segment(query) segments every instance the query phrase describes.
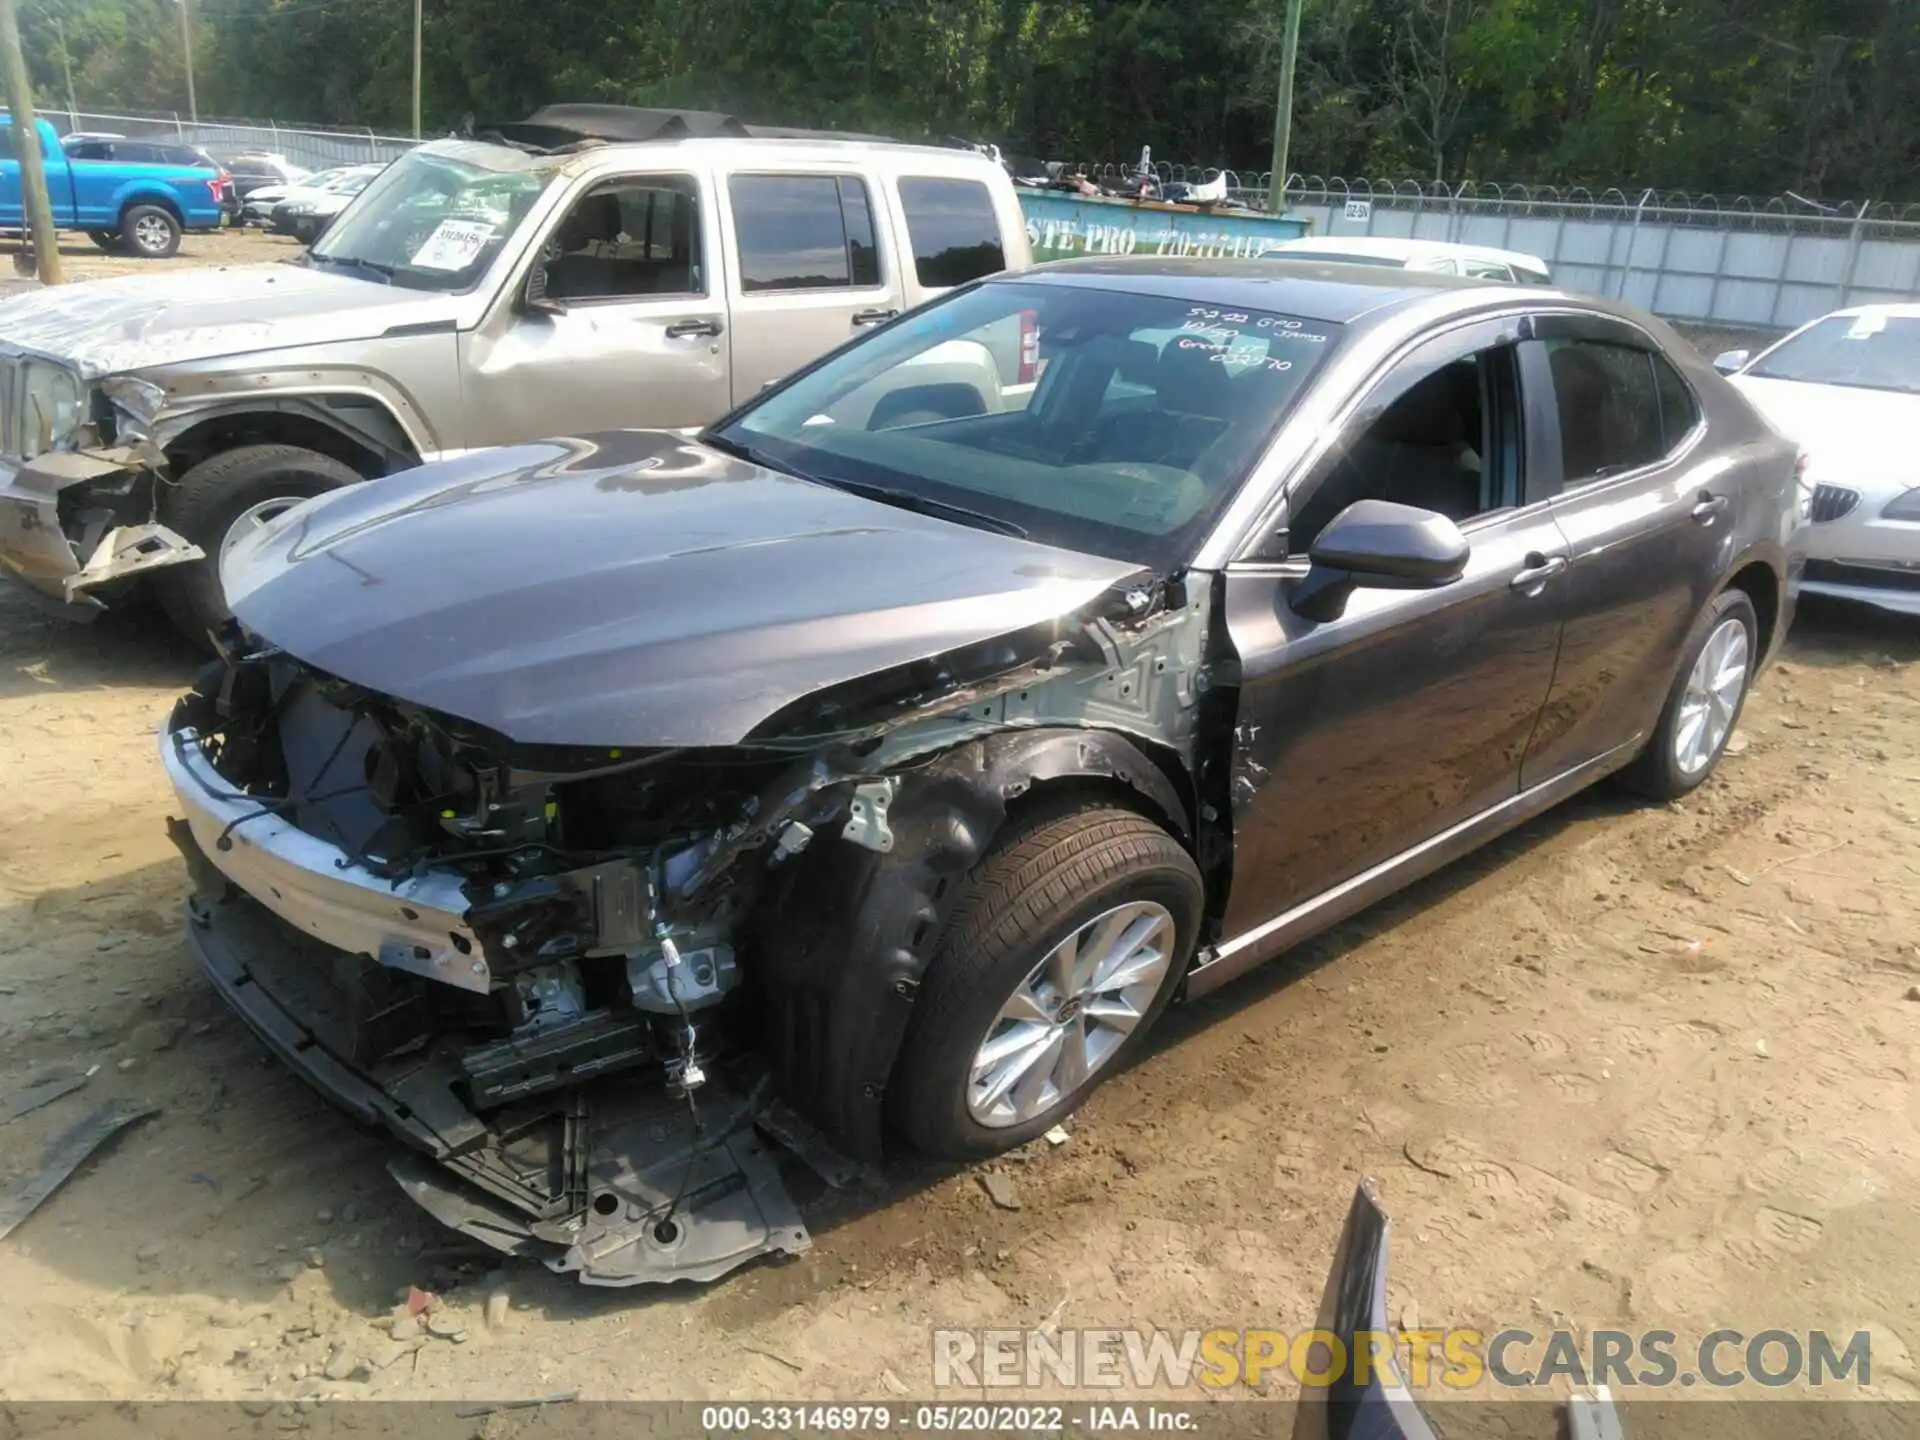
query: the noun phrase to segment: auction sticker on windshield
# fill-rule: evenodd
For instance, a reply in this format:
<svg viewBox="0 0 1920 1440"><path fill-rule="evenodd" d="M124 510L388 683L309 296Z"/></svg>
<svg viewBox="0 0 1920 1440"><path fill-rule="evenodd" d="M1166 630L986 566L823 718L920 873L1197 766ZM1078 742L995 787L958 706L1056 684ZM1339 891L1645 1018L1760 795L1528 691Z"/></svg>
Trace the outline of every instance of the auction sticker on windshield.
<svg viewBox="0 0 1920 1440"><path fill-rule="evenodd" d="M495 233L497 227L493 223L446 218L412 256L410 263L414 268L445 271L459 271L471 264Z"/></svg>

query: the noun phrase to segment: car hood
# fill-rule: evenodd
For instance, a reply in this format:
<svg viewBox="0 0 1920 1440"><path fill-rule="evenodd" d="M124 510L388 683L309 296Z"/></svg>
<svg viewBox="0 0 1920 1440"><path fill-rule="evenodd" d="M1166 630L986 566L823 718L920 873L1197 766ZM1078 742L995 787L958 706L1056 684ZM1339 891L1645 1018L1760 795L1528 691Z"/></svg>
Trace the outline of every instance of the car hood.
<svg viewBox="0 0 1920 1440"><path fill-rule="evenodd" d="M1802 447L1810 456L1809 479L1851 486L1900 489L1920 483L1920 465L1906 448L1910 437L1920 430L1920 396L1888 391L1737 375L1730 380L1776 429Z"/></svg>
<svg viewBox="0 0 1920 1440"><path fill-rule="evenodd" d="M223 570L230 604L247 627L313 667L397 698L478 723L523 743L594 746L735 745L781 708L824 687L1071 616L1140 569L922 515L739 461L684 437L658 432L620 432L498 448L419 468L309 502L230 554Z"/></svg>
<svg viewBox="0 0 1920 1440"><path fill-rule="evenodd" d="M160 271L57 287L41 287L0 302L0 348L32 352L68 363L85 379L243 353L372 338L392 328L452 319L457 297L387 286L363 277L288 263L237 267Z"/></svg>

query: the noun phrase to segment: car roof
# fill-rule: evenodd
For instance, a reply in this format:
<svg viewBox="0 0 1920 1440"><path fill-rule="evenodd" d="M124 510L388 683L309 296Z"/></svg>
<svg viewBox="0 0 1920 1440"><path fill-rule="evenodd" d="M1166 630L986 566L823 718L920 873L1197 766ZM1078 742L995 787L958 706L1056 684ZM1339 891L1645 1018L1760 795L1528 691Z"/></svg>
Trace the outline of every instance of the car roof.
<svg viewBox="0 0 1920 1440"><path fill-rule="evenodd" d="M1891 319L1911 319L1920 318L1920 302L1889 302L1857 305L1831 312L1821 319L1841 317L1878 316Z"/></svg>
<svg viewBox="0 0 1920 1440"><path fill-rule="evenodd" d="M1023 283L1063 283L1080 287L1155 294L1209 306L1241 307L1348 325L1364 316L1420 301L1443 291L1468 291L1477 296L1503 291L1537 301L1543 294L1538 286L1510 286L1446 274L1325 261L1276 259L1273 252L1260 259L1200 259L1156 256L1062 260L1016 273L1013 278Z"/></svg>
<svg viewBox="0 0 1920 1440"><path fill-rule="evenodd" d="M1469 258L1520 264L1545 271L1548 267L1543 259L1528 253L1481 245L1403 237L1371 236L1325 236L1301 238L1284 242L1277 248L1282 252L1295 249L1324 253L1340 253L1406 261L1415 259L1444 257Z"/></svg>

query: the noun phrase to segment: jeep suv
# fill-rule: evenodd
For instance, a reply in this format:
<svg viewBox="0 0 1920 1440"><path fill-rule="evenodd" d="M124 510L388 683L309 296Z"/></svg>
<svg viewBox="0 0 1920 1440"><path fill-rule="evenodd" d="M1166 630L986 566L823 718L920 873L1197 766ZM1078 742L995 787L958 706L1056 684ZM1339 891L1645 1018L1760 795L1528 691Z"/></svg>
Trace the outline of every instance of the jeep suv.
<svg viewBox="0 0 1920 1440"><path fill-rule="evenodd" d="M306 498L457 452L572 431L704 425L815 358L950 286L1031 260L1024 219L1005 171L974 152L756 129L725 116L594 106L553 106L520 123L420 146L384 170L296 263L131 276L12 298L0 312L0 563L73 614L99 611L151 576L162 603L180 628L201 638L227 617L219 557ZM1002 344L935 348L918 393L892 392L872 426L976 413L1032 365L1034 337L1010 326Z"/></svg>

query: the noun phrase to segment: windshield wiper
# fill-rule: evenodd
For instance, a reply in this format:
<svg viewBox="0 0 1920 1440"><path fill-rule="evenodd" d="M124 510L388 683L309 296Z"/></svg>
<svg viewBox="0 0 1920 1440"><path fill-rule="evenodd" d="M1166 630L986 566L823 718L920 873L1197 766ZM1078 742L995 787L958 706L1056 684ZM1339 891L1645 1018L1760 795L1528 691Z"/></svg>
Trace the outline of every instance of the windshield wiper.
<svg viewBox="0 0 1920 1440"><path fill-rule="evenodd" d="M397 268L358 258L318 255L309 250L308 255L323 265L336 266L365 272L379 279L381 283L391 286Z"/></svg>
<svg viewBox="0 0 1920 1440"><path fill-rule="evenodd" d="M905 490L841 478L809 476L819 483L878 501L922 514L953 519L964 524L1021 539L1029 538L1027 529L1014 522L995 515Z"/></svg>
<svg viewBox="0 0 1920 1440"><path fill-rule="evenodd" d="M760 467L801 479L814 479L788 464L776 462L763 452L714 432L706 432L698 437L700 442L729 456Z"/></svg>

